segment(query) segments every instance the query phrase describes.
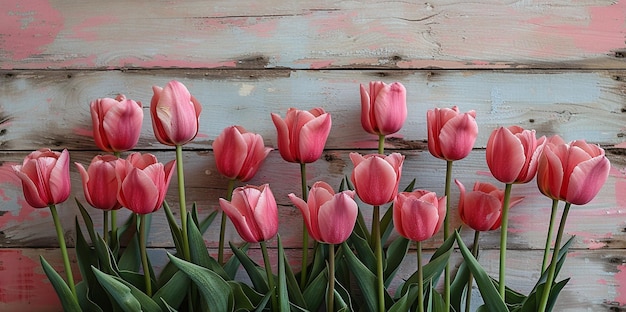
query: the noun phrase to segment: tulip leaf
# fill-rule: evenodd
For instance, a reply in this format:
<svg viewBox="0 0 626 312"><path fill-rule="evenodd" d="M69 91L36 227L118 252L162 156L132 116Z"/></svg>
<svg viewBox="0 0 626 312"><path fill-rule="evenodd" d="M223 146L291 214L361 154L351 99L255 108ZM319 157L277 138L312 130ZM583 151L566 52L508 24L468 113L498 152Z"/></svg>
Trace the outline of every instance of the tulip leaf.
<svg viewBox="0 0 626 312"><path fill-rule="evenodd" d="M407 292L400 299L395 302L389 310L389 312L400 312L409 311L411 307L417 298L418 296L418 287L415 285L410 285Z"/></svg>
<svg viewBox="0 0 626 312"><path fill-rule="evenodd" d="M211 213L197 225L201 233L205 233L206 231L212 223L218 214L219 210L215 210Z"/></svg>
<svg viewBox="0 0 626 312"><path fill-rule="evenodd" d="M284 266L285 279L287 290L289 296L289 300L298 306L307 308L306 302L302 294L298 281L295 276L290 266L282 245L279 239L279 270L280 268L280 259L282 259Z"/></svg>
<svg viewBox="0 0 626 312"><path fill-rule="evenodd" d="M160 306L162 310L166 310L168 306L178 308L184 300L186 295L189 288L190 280L184 272L178 270L151 298Z"/></svg>
<svg viewBox="0 0 626 312"><path fill-rule="evenodd" d="M80 307L92 306L89 302L94 301L94 305L100 306L106 308L110 307L110 303L106 300L107 296L105 291L98 282L91 269L91 266L98 266L98 259L93 250L86 241L78 222L78 217L75 218L76 236L76 246L75 250L78 264L83 280L84 286L82 287L86 288L86 301ZM90 311L94 309L86 309Z"/></svg>
<svg viewBox="0 0 626 312"><path fill-rule="evenodd" d="M207 304L211 308L213 312L231 311L234 304L234 300L232 291L228 283L216 273L210 270L192 263L179 259L168 253L170 260L196 284L201 292Z"/></svg>
<svg viewBox="0 0 626 312"><path fill-rule="evenodd" d="M319 311L320 307L324 301L324 297L328 283L328 272L326 267L320 274L312 275L316 277L309 283L304 291L303 295L306 301L306 306L309 310L314 311Z"/></svg>
<svg viewBox="0 0 626 312"><path fill-rule="evenodd" d="M393 241L389 246L386 252L386 265L384 273L385 281L385 286L388 287L391 282L394 278L396 273L406 254L408 250L410 241L404 237L400 236Z"/></svg>
<svg viewBox="0 0 626 312"><path fill-rule="evenodd" d="M138 236L134 235L130 240L128 245L124 250L118 262L118 266L120 270L139 271L141 264L141 257L139 245Z"/></svg>
<svg viewBox="0 0 626 312"><path fill-rule="evenodd" d="M282 312L286 312L290 311L290 307L289 296L287 288L286 272L285 265L286 261L283 247L281 242L280 235L277 235L278 253L278 283L277 288L278 306L278 310ZM296 289L300 289L297 286Z"/></svg>
<svg viewBox="0 0 626 312"><path fill-rule="evenodd" d="M353 231L351 235L352 236L364 237L369 239L371 236L368 229L363 216L361 209L359 209L357 214L357 218Z"/></svg>
<svg viewBox="0 0 626 312"><path fill-rule="evenodd" d="M235 305L234 310L237 311L243 310L250 311L254 309L256 305L254 304L259 302L263 299L263 295L260 294L251 289L249 286L243 283L239 283L231 280L232 281L227 281L233 293Z"/></svg>
<svg viewBox="0 0 626 312"><path fill-rule="evenodd" d="M462 303L466 287L470 276L470 272L465 262L462 262L459 267L453 280L450 287L450 303L452 307L456 311L461 311L461 303ZM470 288L466 291L472 291Z"/></svg>
<svg viewBox="0 0 626 312"><path fill-rule="evenodd" d="M314 253L313 260L310 266L309 275L309 279L305 288L312 282L311 278L317 276L326 269L326 260L327 256L328 249L327 251L328 245L326 244L315 244L314 249Z"/></svg>
<svg viewBox="0 0 626 312"><path fill-rule="evenodd" d="M89 235L92 242L95 242L96 238L93 222L90 215L89 214L81 203L75 198L78 207L81 214L87 230Z"/></svg>
<svg viewBox="0 0 626 312"><path fill-rule="evenodd" d="M498 291L495 287L487 273L484 270L465 245L458 231L455 231L456 240L464 259L473 275L485 304L490 311L509 311L508 308L500 296Z"/></svg>
<svg viewBox="0 0 626 312"><path fill-rule="evenodd" d="M82 281L75 285L79 305L83 312L84 311L103 312L102 308L88 297L90 297L90 287L86 281ZM109 307L106 311L110 311L113 308ZM106 297L106 293L105 295L104 297Z"/></svg>
<svg viewBox="0 0 626 312"><path fill-rule="evenodd" d="M424 285L429 281L437 281L440 276L445 269L450 257L452 250L453 244L450 243L454 241L454 236L450 236L439 248L434 255L431 258L430 262L422 267L423 273L423 277ZM418 280L417 271L416 271L406 280L402 288L401 295L403 295L408 291L408 287L413 284L417 283Z"/></svg>
<svg viewBox="0 0 626 312"><path fill-rule="evenodd" d="M369 310L374 311L378 310L378 296L376 287L377 283L377 278L354 254L344 241L342 244L342 248L350 270L356 278L356 281L363 294L364 300ZM386 303L393 301L385 290L385 298L383 299Z"/></svg>
<svg viewBox="0 0 626 312"><path fill-rule="evenodd" d="M128 312L135 311L146 310L152 307L145 307L140 303L139 299L135 297L131 288L135 287L126 283L124 283L121 279L103 272L94 267L91 268L99 282L118 304L123 310ZM159 311L160 309L156 303L152 302L156 307L156 308L150 311ZM135 293L142 293L138 289Z"/></svg>
<svg viewBox="0 0 626 312"><path fill-rule="evenodd" d="M237 273L241 264L238 257L234 256L236 257L230 257L230 259L223 265L223 269L226 273L230 280L234 280ZM246 252L247 251L249 247L249 243L245 243L245 244L238 248L244 252Z"/></svg>
<svg viewBox="0 0 626 312"><path fill-rule="evenodd" d="M263 293L268 293L269 289L264 272L259 270L259 266L250 259L247 254L232 244L232 242L229 242L231 249L236 257L237 257L246 271L256 291Z"/></svg>
<svg viewBox="0 0 626 312"><path fill-rule="evenodd" d="M113 286L112 290L113 289L124 289L120 286L124 286L130 290L130 294L138 301L143 311L150 312L154 311L156 312L161 310L158 304L148 296L144 293L145 292L121 277L114 276L112 275L108 275L94 267L92 269L101 284L114 298L121 305L122 303L115 298L116 294L111 293L109 288L102 283L110 283L109 286ZM135 272L127 272L123 271L120 273L133 273L139 276L143 279L143 275L141 275ZM123 290L121 295L125 295L125 290ZM142 282L141 288L145 287Z"/></svg>
<svg viewBox="0 0 626 312"><path fill-rule="evenodd" d="M43 256L40 256L40 261L44 271L46 275L50 281L58 296L60 300L63 307L64 311L75 311L79 312L82 311L76 297L72 293L69 287L63 279L54 269L44 258Z"/></svg>
<svg viewBox="0 0 626 312"><path fill-rule="evenodd" d="M165 211L168 223L170 229L177 253L182 254L182 239L183 241L181 230L178 225L169 205L166 200L163 203L164 212Z"/></svg>
<svg viewBox="0 0 626 312"><path fill-rule="evenodd" d="M370 245L367 240L353 233L348 240L354 247L358 255L358 259L373 273L376 272L376 257Z"/></svg>

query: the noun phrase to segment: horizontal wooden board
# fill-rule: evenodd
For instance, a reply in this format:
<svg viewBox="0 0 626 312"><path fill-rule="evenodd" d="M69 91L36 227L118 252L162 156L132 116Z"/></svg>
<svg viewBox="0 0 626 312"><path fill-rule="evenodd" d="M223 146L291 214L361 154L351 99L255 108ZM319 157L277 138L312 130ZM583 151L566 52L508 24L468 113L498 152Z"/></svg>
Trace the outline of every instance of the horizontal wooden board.
<svg viewBox="0 0 626 312"><path fill-rule="evenodd" d="M368 84L371 80L400 81L407 87L408 117L403 129L388 142L388 148L423 148L427 135L425 112L435 107L451 107L457 104L461 111L475 110L480 130L475 148L484 147L492 130L499 126L519 125L529 129L536 129L539 135L561 134L566 140L581 139L611 145L624 142L626 101L626 71L374 71L301 71L279 70L250 71L232 70L166 70L161 71L8 71L0 76L0 145L2 150L30 150L42 147L67 148L74 150L92 150L96 148L93 142L89 103L97 98L114 97L120 93L143 103L145 108L142 134L137 149L166 149L154 139L148 108L154 85L163 86L172 79L181 80L203 105L198 136L187 148L207 150L222 129L233 124L238 124L262 135L267 145L276 147L276 131L270 117L272 112L285 116L288 107L303 109L323 107L332 115L333 125L326 149L376 148L377 137L366 133L361 127L359 84Z"/></svg>
<svg viewBox="0 0 626 312"><path fill-rule="evenodd" d="M4 2L0 13L3 21L0 33L0 69L30 68L151 68L155 67L204 68L355 68L371 67L390 68L598 68L625 68L626 2L609 0L560 1L477 1L470 3L460 1L396 2L364 1L317 1L313 2L271 1L262 5L255 1L147 1L67 1L57 0L28 2L9 0Z"/></svg>
<svg viewBox="0 0 626 312"><path fill-rule="evenodd" d="M601 254L590 251L577 250L570 252L558 279L572 278L561 293L555 307L556 311L580 312L587 311L621 311L625 308L626 280L625 268L626 250L611 250ZM29 249L13 248L11 249L0 249L0 276L3 282L0 286L0 308L4 311L61 311L60 304L39 263L39 256L44 256L62 275L63 267L59 249ZM529 251L509 250L507 254L507 285L520 292L526 294L531 290L539 275L539 265L542 255L541 251ZM490 275L497 276L499 254L497 250L481 250L480 262ZM416 268L416 253L411 250L402 263L392 287L397 287L402 278L407 278ZM149 254L151 262L159 270L166 261L166 249L150 249ZM298 261L300 254L299 250L286 250L287 256L291 261ZM252 249L247 253L259 264L262 258L258 249ZM276 273L275 250L270 250L271 262ZM478 303L480 298L476 288L474 288L473 302ZM462 256L456 251L452 261L458 264ZM80 277L75 260L72 263L76 279ZM244 272L236 278L241 281L248 280ZM424 258L428 259L433 251L425 251ZM74 250L69 249L70 257L74 260ZM293 269L298 268L292 264Z"/></svg>

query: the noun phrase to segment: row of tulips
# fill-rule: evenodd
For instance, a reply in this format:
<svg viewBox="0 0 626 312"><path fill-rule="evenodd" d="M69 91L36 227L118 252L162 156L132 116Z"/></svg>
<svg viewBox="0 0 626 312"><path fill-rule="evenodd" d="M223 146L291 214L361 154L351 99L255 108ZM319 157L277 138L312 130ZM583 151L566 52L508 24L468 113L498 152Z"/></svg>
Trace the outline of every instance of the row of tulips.
<svg viewBox="0 0 626 312"><path fill-rule="evenodd" d="M221 218L218 259L210 257L201 236L219 212L215 211L201 221L194 203L190 212L186 210L182 146L194 139L198 132L201 106L182 83L173 80L163 88L155 87L149 110L157 141L176 148L176 160L162 165L154 155L134 152L122 159L120 153L130 150L137 144L143 118L142 104L122 97L93 100L91 107L95 145L112 155L96 155L87 169L76 163L82 179L85 200L93 207L103 211L104 227L102 235L95 232L89 215L77 200L91 241L88 245L77 220L77 255L83 281L75 286L56 207L70 196L69 153L43 149L29 154L22 165L13 168L22 181L25 199L32 207L51 209L65 264L65 281L42 259L42 263L66 310L185 311L200 310L222 311L241 310L319 310L325 300L325 310L416 311L470 311L472 280L477 283L488 311L550 311L566 281L555 282L569 243L562 245L563 228L571 204L584 205L593 199L607 179L610 165L601 147L580 140L567 143L557 136L537 138L535 132L515 126L497 128L487 141L486 162L493 176L505 185L503 190L490 183L476 182L471 192L455 179L460 192L458 211L463 222L475 231L472 252L449 224L453 162L465 158L472 151L478 132L475 111L462 113L456 108L435 108L427 112L428 148L432 155L446 161L445 195L414 188L414 182L399 192L404 156L399 153L384 154L385 137L400 130L407 116L406 89L401 83L371 82L368 87L361 85L361 120L364 130L379 137L379 152L366 155L350 153L353 169L337 191L323 180L310 185L306 179L306 164L319 160L332 125L330 114L320 107L307 111L290 108L285 116L270 114L277 131L278 150L285 161L300 164L302 195L287 195L303 215L302 268L295 274L288 265L278 237L278 274L273 273L266 242L278 236L278 208L269 184L235 187L235 183L250 181L272 149L263 145L263 137L238 126L227 127L212 144L217 170L229 180L226 196L220 199ZM539 190L553 202L540 278L530 295L522 295L506 287L505 279L508 209L523 199L512 195L512 185L536 179ZM155 275L146 252L146 239L151 214L164 206L177 251L159 276ZM498 279L488 277L477 260L479 232L501 229L500 269ZM413 240L416 244L418 268L392 295L388 289ZM442 228L445 241L427 264L423 265L421 242L435 236ZM175 169L177 178L180 219L176 221L164 198ZM233 255L227 262L224 255L227 215L246 245L229 247ZM456 242L465 260L453 281L449 258ZM245 252L252 243L261 244L264 274ZM366 225L355 197L373 207L371 227ZM565 202L551 259L550 250L559 201ZM116 211L124 206L135 214L119 228ZM251 285L234 280L240 266L248 273ZM310 262L309 234L315 242ZM393 203L381 218L381 206ZM401 235L390 239L392 228ZM442 288L435 288L442 274Z"/></svg>

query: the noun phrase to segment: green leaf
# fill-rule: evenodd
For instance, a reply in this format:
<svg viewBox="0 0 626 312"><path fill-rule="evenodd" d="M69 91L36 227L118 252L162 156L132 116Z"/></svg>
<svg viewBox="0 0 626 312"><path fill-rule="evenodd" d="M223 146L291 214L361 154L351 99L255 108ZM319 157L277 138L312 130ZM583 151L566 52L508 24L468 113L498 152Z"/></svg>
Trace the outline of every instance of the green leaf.
<svg viewBox="0 0 626 312"><path fill-rule="evenodd" d="M87 308L93 305L96 305L102 307L107 310L111 310L111 305L108 301L107 295L105 291L98 282L91 269L91 266L98 266L98 258L93 248L91 248L85 239L77 219L75 219L76 233L76 246L75 250L78 264L83 280L82 284L85 289L86 295L85 300L78 300L82 308L88 310L95 310L92 308Z"/></svg>
<svg viewBox="0 0 626 312"><path fill-rule="evenodd" d="M418 287L415 285L410 285L405 295L395 302L389 310L389 312L400 312L409 311L411 306L413 305L418 296Z"/></svg>
<svg viewBox="0 0 626 312"><path fill-rule="evenodd" d="M82 281L75 285L77 293L78 300L80 308L84 311L103 312L102 308L97 304L89 298L90 292L89 286L86 281ZM113 308L109 308L108 311L109 311Z"/></svg>
<svg viewBox="0 0 626 312"><path fill-rule="evenodd" d="M233 293L235 305L234 310L237 311L242 310L249 311L253 310L256 306L255 302L258 304L263 298L263 296L255 291L245 284L232 281L226 281L230 286Z"/></svg>
<svg viewBox="0 0 626 312"><path fill-rule="evenodd" d="M324 301L324 298L328 284L328 272L326 268L319 274L312 276L315 276L307 286L304 291L303 296L306 301L306 307L312 311L319 311L320 307Z"/></svg>
<svg viewBox="0 0 626 312"><path fill-rule="evenodd" d="M114 278L114 277L103 272L94 267L92 267L94 274L100 283L113 298L120 306L123 310L129 312L136 311L140 311L142 307L138 300L132 295L130 288L120 281Z"/></svg>
<svg viewBox="0 0 626 312"><path fill-rule="evenodd" d="M452 308L456 311L461 311L461 304L463 300L466 287L468 283L470 272L465 262L462 262L459 267L453 280L450 287L450 303Z"/></svg>
<svg viewBox="0 0 626 312"><path fill-rule="evenodd" d="M376 285L377 285L377 278L354 254L345 242L341 245L350 270L356 278L357 283L363 294L364 300L367 306L370 311L376 311L378 308L378 297ZM385 290L385 303L393 301Z"/></svg>
<svg viewBox="0 0 626 312"><path fill-rule="evenodd" d="M430 281L436 281L445 269L447 263L448 263L452 250L453 244L450 244L449 241L455 239L451 235L439 248L436 252L437 257L433 256L428 264L427 264L422 267L423 273L423 277L424 285ZM416 270L405 282L400 295L404 295L408 290L409 286L418 282L418 276Z"/></svg>
<svg viewBox="0 0 626 312"><path fill-rule="evenodd" d="M355 249L359 259L372 273L376 272L376 257L370 245L367 240L353 233L349 238L348 241Z"/></svg>
<svg viewBox="0 0 626 312"><path fill-rule="evenodd" d="M160 306L162 310L166 310L169 306L178 309L184 300L190 285L190 280L184 272L178 270L151 298ZM167 303L167 307L164 303Z"/></svg>
<svg viewBox="0 0 626 312"><path fill-rule="evenodd" d="M246 271L256 291L263 293L269 293L269 288L267 282L264 275L265 270L259 270L259 266L250 259L247 254L232 244L232 242L229 242L231 249L236 257L237 257Z"/></svg>
<svg viewBox="0 0 626 312"><path fill-rule="evenodd" d="M199 223L198 227L201 233L205 233L206 231L212 223L218 214L219 211L218 210L214 210L213 212L206 217Z"/></svg>
<svg viewBox="0 0 626 312"><path fill-rule="evenodd" d="M284 267L285 279L288 293L290 301L294 304L298 306L306 308L306 302L300 289L299 283L294 274L290 266L287 258L283 249L282 252L279 248L279 256L282 254L283 263L285 264ZM282 243L280 247L282 250Z"/></svg>
<svg viewBox="0 0 626 312"><path fill-rule="evenodd" d="M410 241L402 236L398 236L389 246L386 252L386 265L384 273L385 281L385 285L387 288L394 278L396 273L406 254L408 250Z"/></svg>
<svg viewBox="0 0 626 312"><path fill-rule="evenodd" d="M361 209L358 210L357 218L351 237L355 236L369 239L371 236L364 219Z"/></svg>
<svg viewBox="0 0 626 312"><path fill-rule="evenodd" d="M75 199L76 202L83 219L91 240L93 242L95 242L96 238L93 222L91 218L91 217L82 204L77 200L79 199Z"/></svg>
<svg viewBox="0 0 626 312"><path fill-rule="evenodd" d="M171 234L178 254L182 254L182 242L183 240L181 230L178 225L169 205L166 200L163 203L163 209L166 214L167 219Z"/></svg>
<svg viewBox="0 0 626 312"><path fill-rule="evenodd" d="M237 273L241 264L237 256L234 257L230 257L230 259L224 264L223 269L226 273L229 278L227 279L230 280L234 280ZM244 252L248 250L249 245L250 244L246 243L240 247L238 248Z"/></svg>
<svg viewBox="0 0 626 312"><path fill-rule="evenodd" d="M151 312L157 312L162 310L157 303L144 293L144 292L127 281L119 277L111 275L108 275L94 267L92 267L95 274L101 284L116 300L121 306L123 304L115 298L116 295L120 295L125 296L125 291L122 285L130 291L130 295L137 300L141 307L142 311ZM123 292L117 294L111 293L111 289L118 289ZM108 283L111 288L107 288L106 283ZM122 302L126 301L122 297Z"/></svg>
<svg viewBox="0 0 626 312"><path fill-rule="evenodd" d="M279 311L284 312L288 312L290 309L289 297L287 289L287 285L285 269L285 263L286 261L283 247L281 242L280 235L277 235L278 253L278 279L277 292Z"/></svg>
<svg viewBox="0 0 626 312"><path fill-rule="evenodd" d="M484 270L465 245L458 231L455 231L455 235L457 243L465 261L467 262L468 267L474 276L475 280L485 304L490 311L509 311L506 305L502 299L487 273Z"/></svg>
<svg viewBox="0 0 626 312"><path fill-rule="evenodd" d="M141 264L141 257L138 238L137 235L133 235L130 240L128 245L123 252L118 262L118 266L120 270L139 271Z"/></svg>
<svg viewBox="0 0 626 312"><path fill-rule="evenodd" d="M189 246L191 258L191 262L206 268L210 268L210 255L209 255L202 235L198 229L195 222L189 222L187 229L189 242ZM192 214L188 213L188 220L191 218Z"/></svg>
<svg viewBox="0 0 626 312"><path fill-rule="evenodd" d="M44 258L43 256L40 256L40 261L44 271L46 275L50 281L58 296L60 300L63 307L64 311L75 311L79 312L82 311L80 306L77 300L72 293L69 287L63 279L54 269Z"/></svg>
<svg viewBox="0 0 626 312"><path fill-rule="evenodd" d="M202 293L207 305L213 309L212 312L231 311L234 304L234 300L232 291L230 285L216 273L198 265L179 259L168 253L170 260L194 282Z"/></svg>

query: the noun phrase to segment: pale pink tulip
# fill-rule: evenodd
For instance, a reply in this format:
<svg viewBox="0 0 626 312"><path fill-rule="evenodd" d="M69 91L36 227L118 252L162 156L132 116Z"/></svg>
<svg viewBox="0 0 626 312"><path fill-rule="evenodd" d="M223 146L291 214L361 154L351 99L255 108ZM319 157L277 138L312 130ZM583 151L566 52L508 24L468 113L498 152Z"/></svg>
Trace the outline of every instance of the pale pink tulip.
<svg viewBox="0 0 626 312"><path fill-rule="evenodd" d="M322 153L331 128L331 116L321 108L315 108L307 111L290 108L287 112L285 119L282 119L279 114L272 113L271 118L277 130L278 142L278 149L283 159L289 162L302 163L311 163L319 159Z"/></svg>
<svg viewBox="0 0 626 312"><path fill-rule="evenodd" d="M364 156L358 153L349 153L354 166L351 176L351 180L355 187L356 193L363 202L372 205L383 205L393 200L397 194L403 164L404 156L398 153L393 153L387 156L378 154L370 154Z"/></svg>
<svg viewBox="0 0 626 312"><path fill-rule="evenodd" d="M158 141L163 144L172 146L183 145L194 139L198 133L199 123L198 119L202 109L200 103L193 97L185 86L181 83L177 81L170 81L164 88L153 86L153 95L150 106L150 111L154 133Z"/></svg>
<svg viewBox="0 0 626 312"><path fill-rule="evenodd" d="M248 185L244 187L239 187L234 190L232 196L232 201L228 201L222 198L219 200L221 208L231 220L240 236L247 242L254 243L268 240L272 238L277 234L278 228L278 216L277 205L273 194L268 184L265 184L259 187Z"/></svg>
<svg viewBox="0 0 626 312"><path fill-rule="evenodd" d="M460 160L466 157L472 150L478 134L478 126L475 119L477 113L472 110L465 113L460 113L458 107L455 106L451 108L435 108L427 111L428 145L429 150L432 155L438 158L450 161Z"/></svg>
<svg viewBox="0 0 626 312"><path fill-rule="evenodd" d="M417 190L410 192L402 192L397 195L394 201L393 210L393 218L394 226L398 233L404 237L414 241L423 241L432 237L439 231L443 224L446 214L446 197L444 196L437 198L436 193L423 190Z"/></svg>
<svg viewBox="0 0 626 312"><path fill-rule="evenodd" d="M154 212L160 208L167 192L168 188L174 169L175 161L173 160L164 165L156 160L158 159L152 154L131 153L127 159L118 159L116 166L116 174L119 186L117 198L121 205L138 214L146 214Z"/></svg>
<svg viewBox="0 0 626 312"><path fill-rule="evenodd" d="M262 136L258 134L247 132L243 127L235 126L231 126L224 129L220 135L215 140L212 145L216 164L219 172L226 177L230 179L236 179L245 182L253 178L259 168L272 148L266 147L264 145Z"/></svg>
<svg viewBox="0 0 626 312"><path fill-rule="evenodd" d="M537 139L534 130L525 130L518 126L512 126L510 127L501 127L493 131L488 141L486 149L486 158L487 164L493 176L501 182L509 184L516 183L526 183L533 179L536 174L538 161L546 141L545 135Z"/></svg>
<svg viewBox="0 0 626 312"><path fill-rule="evenodd" d="M382 135L389 135L397 132L402 128L407 116L406 91L405 87L401 83L397 82L389 84L379 81L369 83L369 91L362 85L360 85L361 105L361 122L364 130L371 134Z"/></svg>
<svg viewBox="0 0 626 312"><path fill-rule="evenodd" d="M565 201L572 204L583 205L591 201L597 194L607 180L610 168L610 163L603 149L597 145L587 143L583 140L577 140L566 144L550 143L545 146L539 161L537 177L537 183L541 193L553 199Z"/></svg>
<svg viewBox="0 0 626 312"><path fill-rule="evenodd" d="M504 191L489 183L476 181L472 191L466 192L464 185L459 180L454 180L460 190L460 196L458 208L461 220L471 228L477 231L488 231L500 228L503 201L504 197ZM523 197L512 197L510 200L510 208L522 201Z"/></svg>
<svg viewBox="0 0 626 312"><path fill-rule="evenodd" d="M46 148L35 151L26 156L22 165L16 165L12 167L16 175L21 178L24 196L28 204L34 208L43 208L63 202L70 196L71 187L69 169L69 152L65 149L61 152L56 152Z"/></svg>
<svg viewBox="0 0 626 312"><path fill-rule="evenodd" d="M90 103L94 139L97 146L102 150L108 152L120 152L129 150L135 147L138 141L142 127L143 117L143 112L141 103L126 99L124 95L119 95L116 99L106 98L98 99Z"/></svg>
<svg viewBox="0 0 626 312"><path fill-rule="evenodd" d="M336 194L330 185L325 182L320 181L313 184L309 192L308 201L306 202L292 193L288 195L291 200L300 210L304 218L309 233L316 241L331 244L339 244L347 240L351 234L355 224L358 213L358 206L354 199L354 191L344 191Z"/></svg>
<svg viewBox="0 0 626 312"><path fill-rule="evenodd" d="M117 199L117 193L119 187L115 169L118 158L112 155L97 155L92 160L87 170L82 164L74 163L81 175L83 186L83 191L85 198L90 205L95 208L105 210L115 210L121 207Z"/></svg>

